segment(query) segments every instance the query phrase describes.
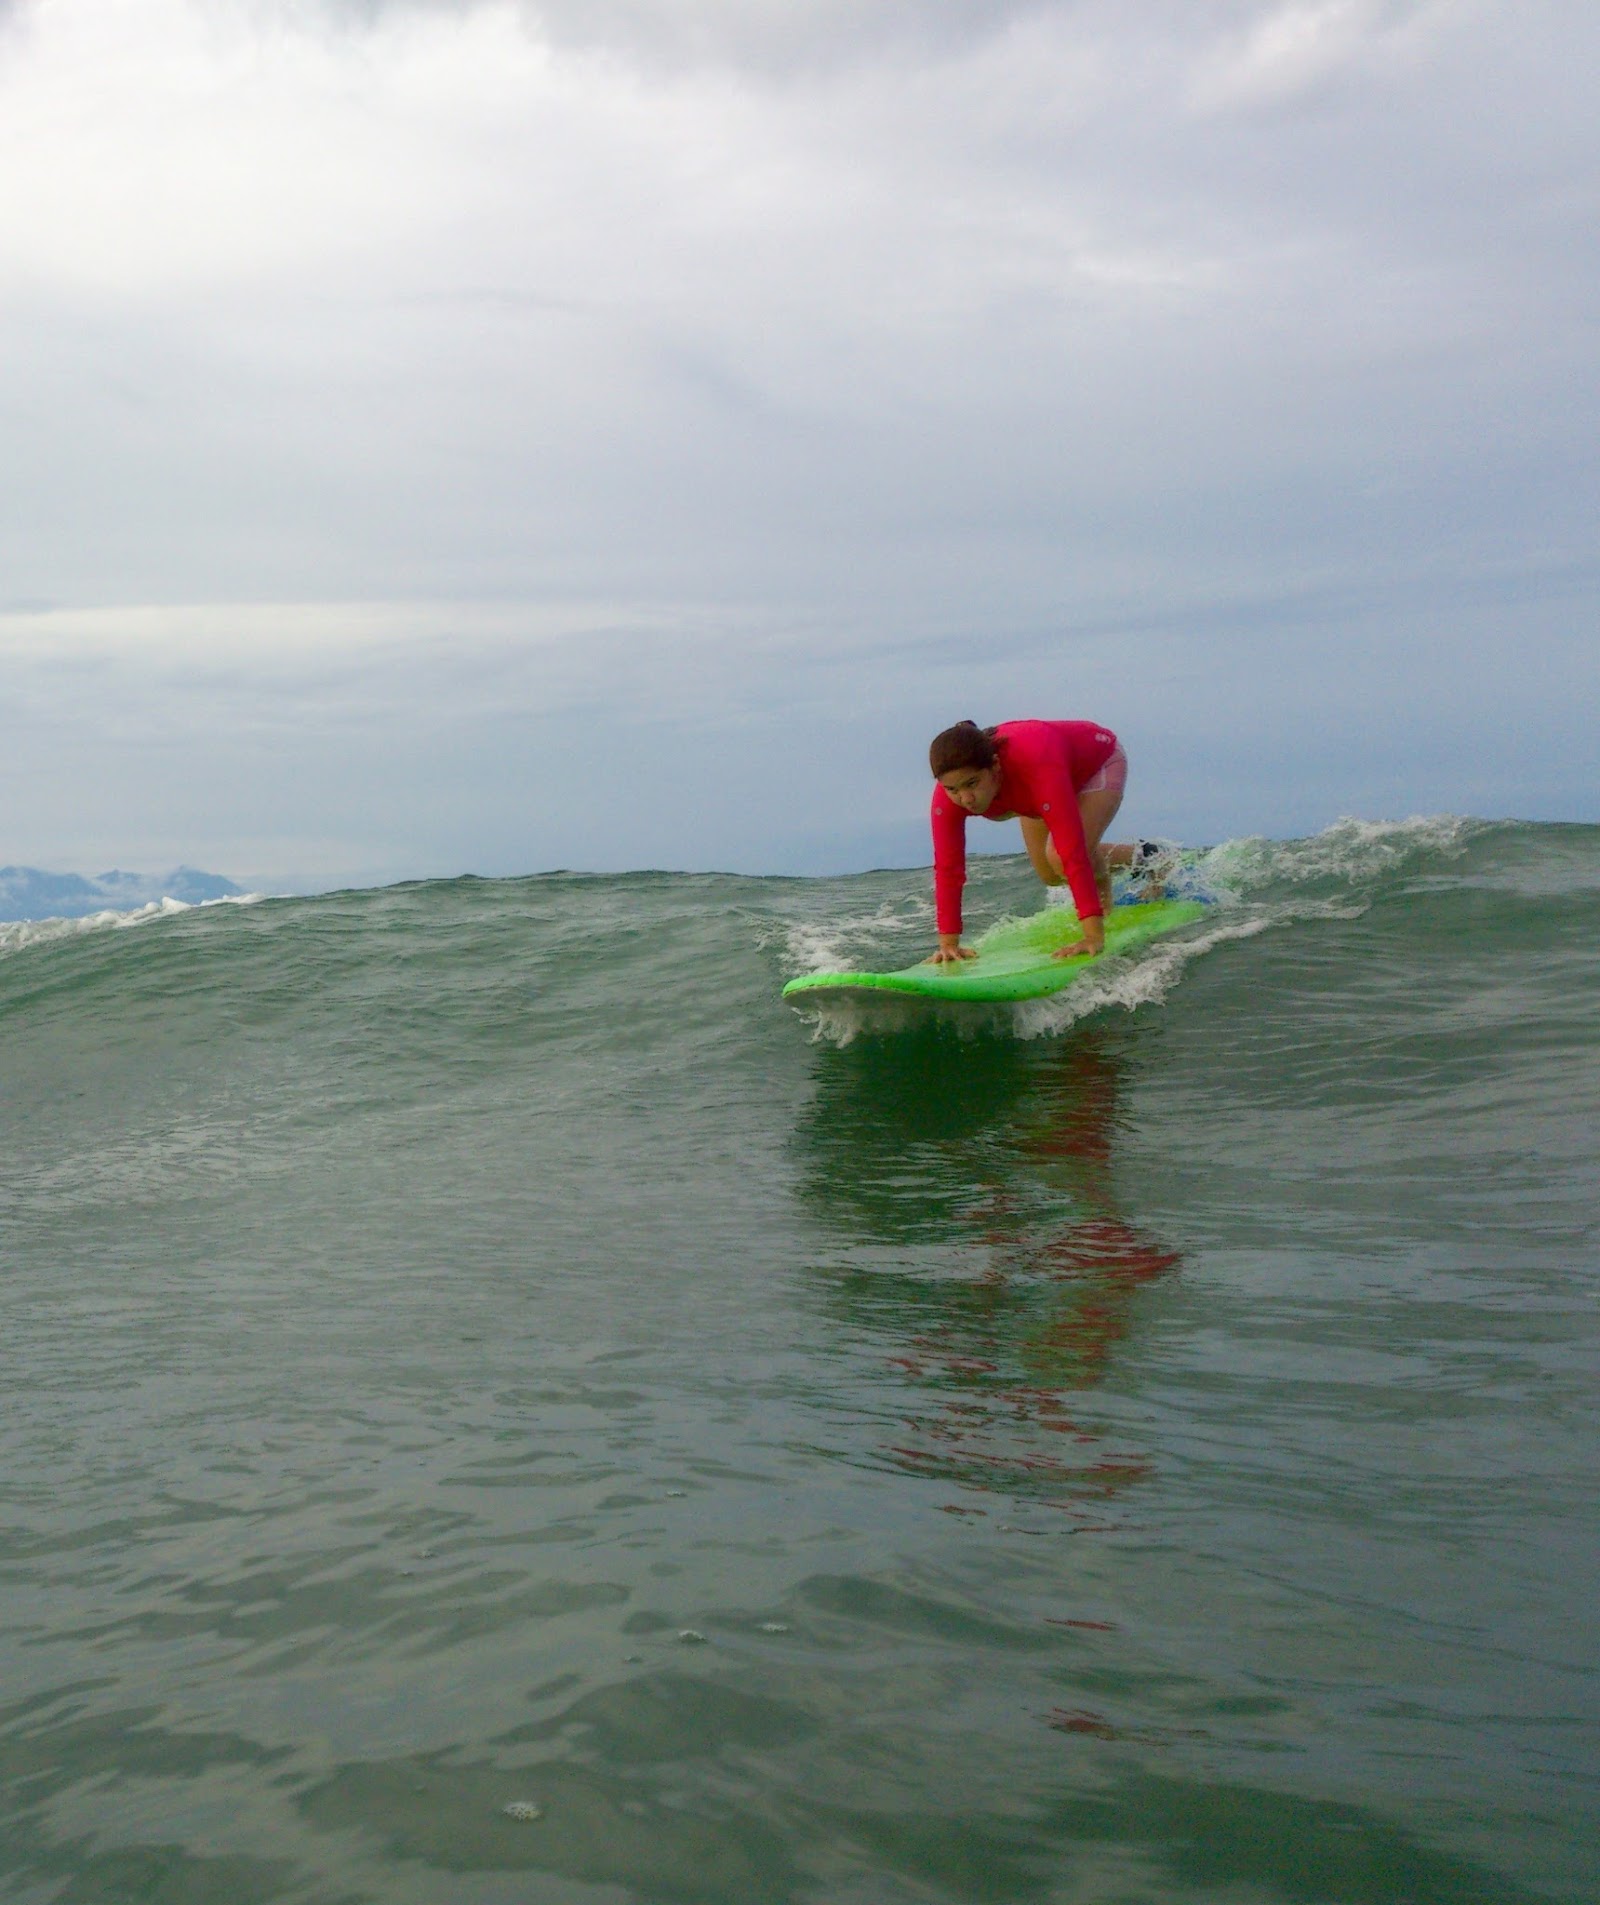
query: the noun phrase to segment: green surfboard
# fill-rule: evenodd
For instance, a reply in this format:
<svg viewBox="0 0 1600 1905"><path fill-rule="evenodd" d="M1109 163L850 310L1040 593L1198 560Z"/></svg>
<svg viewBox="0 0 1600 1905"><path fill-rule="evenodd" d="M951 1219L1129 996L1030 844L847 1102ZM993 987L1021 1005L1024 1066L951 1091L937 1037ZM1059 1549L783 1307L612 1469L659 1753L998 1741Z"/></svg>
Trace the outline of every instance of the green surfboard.
<svg viewBox="0 0 1600 1905"><path fill-rule="evenodd" d="M794 978L783 987L783 997L793 999L818 991L888 992L937 1000L1000 1003L1043 997L1063 989L1103 962L1205 916L1212 908L1197 901L1164 900L1114 907L1106 920L1106 949L1103 955L1085 954L1063 960L1052 957L1054 949L1081 936L1076 916L1068 909L1054 907L1025 918L1001 921L973 942L976 959L944 964L921 963L895 972L821 972Z"/></svg>

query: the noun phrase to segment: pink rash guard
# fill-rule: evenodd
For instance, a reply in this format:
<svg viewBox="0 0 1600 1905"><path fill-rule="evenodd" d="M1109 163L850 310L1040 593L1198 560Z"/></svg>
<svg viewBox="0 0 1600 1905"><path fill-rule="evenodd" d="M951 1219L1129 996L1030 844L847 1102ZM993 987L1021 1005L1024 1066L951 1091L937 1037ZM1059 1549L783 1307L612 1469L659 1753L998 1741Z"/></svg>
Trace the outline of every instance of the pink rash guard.
<svg viewBox="0 0 1600 1905"><path fill-rule="evenodd" d="M1044 819L1061 860L1080 920L1103 915L1077 802L1078 789L1096 774L1118 745L1113 732L1092 722L1026 720L1001 723L995 730L1002 780L993 802L982 818L998 822L1022 816ZM959 935L962 929L961 896L966 876L965 826L969 816L936 781L931 808L938 932Z"/></svg>

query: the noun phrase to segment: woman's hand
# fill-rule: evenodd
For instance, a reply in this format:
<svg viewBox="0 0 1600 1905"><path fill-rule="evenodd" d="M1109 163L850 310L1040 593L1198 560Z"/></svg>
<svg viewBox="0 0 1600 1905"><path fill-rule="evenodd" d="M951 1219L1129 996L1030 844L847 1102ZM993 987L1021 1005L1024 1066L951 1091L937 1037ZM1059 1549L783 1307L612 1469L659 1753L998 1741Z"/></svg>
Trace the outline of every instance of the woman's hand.
<svg viewBox="0 0 1600 1905"><path fill-rule="evenodd" d="M944 934L940 933L938 948L927 963L941 964L976 958L977 954L974 950L961 944L959 934Z"/></svg>
<svg viewBox="0 0 1600 1905"><path fill-rule="evenodd" d="M1103 919L1095 917L1082 921L1082 937L1053 951L1052 958L1063 959L1082 956L1097 956L1105 951L1105 931Z"/></svg>

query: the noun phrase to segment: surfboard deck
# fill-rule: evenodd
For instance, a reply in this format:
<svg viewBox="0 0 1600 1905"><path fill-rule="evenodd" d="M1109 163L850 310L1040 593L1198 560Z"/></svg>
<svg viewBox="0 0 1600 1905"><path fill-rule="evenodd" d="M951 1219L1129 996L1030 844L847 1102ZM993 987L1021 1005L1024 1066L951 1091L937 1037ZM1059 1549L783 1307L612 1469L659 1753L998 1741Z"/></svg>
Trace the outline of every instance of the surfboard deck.
<svg viewBox="0 0 1600 1905"><path fill-rule="evenodd" d="M781 996L792 999L817 991L887 992L939 1000L1002 1003L1047 996L1068 986L1101 963L1205 916L1210 907L1199 901L1163 900L1114 907L1106 920L1106 949L1103 955L1085 954L1059 961L1051 954L1081 935L1077 918L1068 908L1051 908L1024 918L999 922L973 943L977 958L952 964L921 963L893 972L839 971L804 975L788 981Z"/></svg>

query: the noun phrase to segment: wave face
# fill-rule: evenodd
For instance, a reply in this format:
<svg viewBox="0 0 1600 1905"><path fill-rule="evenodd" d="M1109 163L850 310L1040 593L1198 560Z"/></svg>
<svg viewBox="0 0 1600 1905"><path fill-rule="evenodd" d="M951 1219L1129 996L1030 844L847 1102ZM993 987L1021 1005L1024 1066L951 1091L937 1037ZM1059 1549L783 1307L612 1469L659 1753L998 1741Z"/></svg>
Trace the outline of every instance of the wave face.
<svg viewBox="0 0 1600 1905"><path fill-rule="evenodd" d="M0 928L6 1408L0 1412L0 1898L217 1900L994 1900L1574 1902L1590 1897L1599 1569L1594 1551L1600 829L1434 818L1221 845L1186 866L1218 903L1205 922L1057 998L977 1018L808 1019L777 998L795 971L905 963L932 944L926 873L795 881L664 874L455 881ZM1040 903L1025 861L978 859L968 895L974 925Z"/></svg>

